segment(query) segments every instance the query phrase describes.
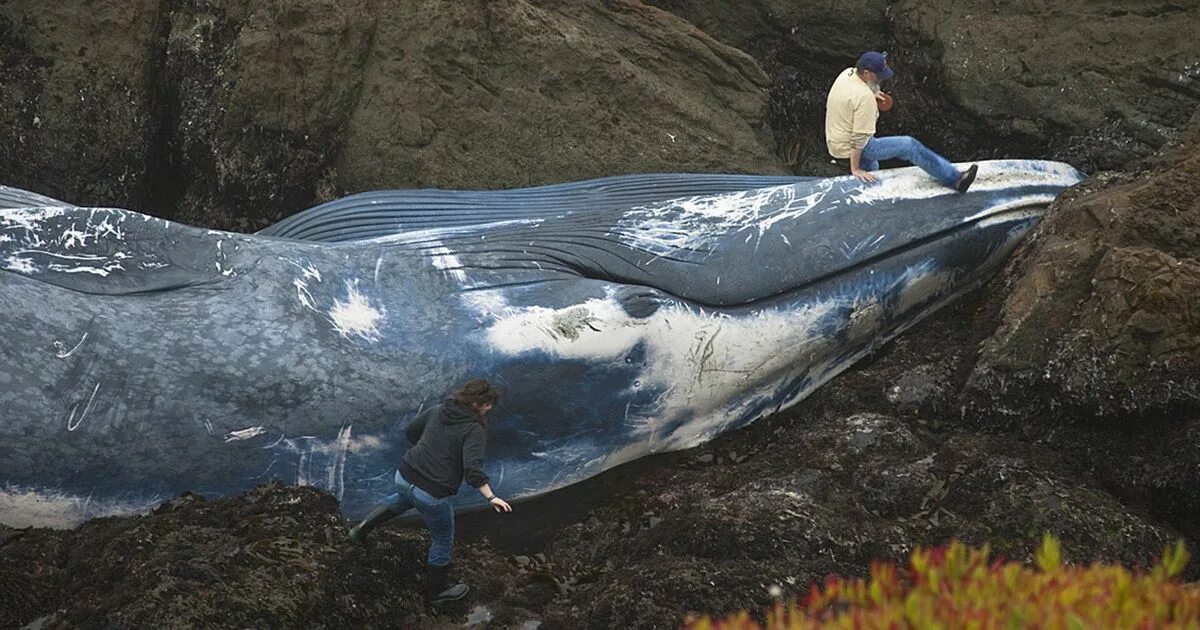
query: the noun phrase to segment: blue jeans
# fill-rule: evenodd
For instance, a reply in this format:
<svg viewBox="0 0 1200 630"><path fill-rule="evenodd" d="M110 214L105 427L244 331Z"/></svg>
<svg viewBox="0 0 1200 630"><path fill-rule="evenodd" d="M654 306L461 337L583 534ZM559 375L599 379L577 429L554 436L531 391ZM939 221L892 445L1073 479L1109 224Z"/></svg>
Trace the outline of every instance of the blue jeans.
<svg viewBox="0 0 1200 630"><path fill-rule="evenodd" d="M893 137L872 137L862 152L860 167L864 170L871 171L879 170L879 160L900 159L920 168L946 186L954 187L961 174L949 161L926 147L920 142L909 136L897 136Z"/></svg>
<svg viewBox="0 0 1200 630"><path fill-rule="evenodd" d="M416 509L430 531L432 542L427 558L428 564L432 566L444 566L450 563L454 536L454 511L448 498L436 498L409 482L397 471L394 478L397 492L386 497L382 503L398 514L405 512L412 508Z"/></svg>

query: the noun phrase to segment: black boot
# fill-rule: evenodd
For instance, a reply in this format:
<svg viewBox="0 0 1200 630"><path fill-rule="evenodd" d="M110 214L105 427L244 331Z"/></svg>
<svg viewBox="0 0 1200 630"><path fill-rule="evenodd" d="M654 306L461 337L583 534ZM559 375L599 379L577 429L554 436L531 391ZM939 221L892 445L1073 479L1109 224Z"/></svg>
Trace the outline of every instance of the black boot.
<svg viewBox="0 0 1200 630"><path fill-rule="evenodd" d="M349 538L355 542L362 542L370 531L379 525L398 515L398 514L385 505L381 505L374 508L361 523L351 528L349 532Z"/></svg>
<svg viewBox="0 0 1200 630"><path fill-rule="evenodd" d="M971 166L967 171L961 174L955 187L959 193L966 193L975 180L978 172L978 164Z"/></svg>
<svg viewBox="0 0 1200 630"><path fill-rule="evenodd" d="M469 586L463 583L450 584L451 581L448 576L451 564L441 566L427 565L427 598L433 605L461 599L469 592Z"/></svg>

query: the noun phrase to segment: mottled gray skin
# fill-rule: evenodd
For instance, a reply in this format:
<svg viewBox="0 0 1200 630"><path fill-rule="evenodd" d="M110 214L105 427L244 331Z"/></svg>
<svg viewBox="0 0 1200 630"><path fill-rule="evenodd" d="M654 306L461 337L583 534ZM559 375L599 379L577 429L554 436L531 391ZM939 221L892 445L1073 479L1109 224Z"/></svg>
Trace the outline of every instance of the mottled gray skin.
<svg viewBox="0 0 1200 630"><path fill-rule="evenodd" d="M467 376L483 375L498 381L506 396L493 415L487 468L498 493L519 498L562 487L644 454L688 447L792 404L876 346L987 276L1035 223L1045 204L1080 175L1062 164L998 161L984 169L978 192L961 196L930 187L922 174L908 169L887 175L877 189L845 177L622 207L531 212L528 219L480 225L461 215L446 227L333 243L200 230L116 209L53 207L34 197L19 197L0 214L0 308L5 369L0 371L0 479L0 523L69 524L87 516L140 509L185 490L218 496L238 492L269 479L320 485L340 497L347 512L357 515L388 489L390 474L405 445L400 426Z"/></svg>
<svg viewBox="0 0 1200 630"><path fill-rule="evenodd" d="M205 232L116 210L72 210L40 226L48 234L83 220L93 225L108 220L124 232L124 239L109 241L109 252L130 254L127 265L169 265L137 271L138 281L103 294L73 290L77 275L55 274L62 287L14 273L1 273L6 364L21 367L0 372L0 406L6 411L0 455L9 484L46 485L85 497L98 491L165 495L189 488L199 491L228 487L230 478L267 479L276 474L292 481L328 476L318 447L307 462L255 458L231 444L260 445L261 438L225 443L231 432L262 425L271 426L271 438L311 436L328 443L331 425L395 419L440 395L462 372L452 353L436 349L450 345L455 321L435 297L446 294L437 277L419 272L420 256L386 245L364 250ZM341 334L329 321L328 311L347 296L346 282L386 298L386 311L403 315L406 334L370 342L354 333ZM297 297L297 264L323 271L324 282L311 281L310 298L325 311L309 310ZM110 482L135 478L149 487L108 486ZM299 457L309 447L302 438L296 448ZM443 342L413 345L413 339ZM53 258L30 256L40 264Z"/></svg>

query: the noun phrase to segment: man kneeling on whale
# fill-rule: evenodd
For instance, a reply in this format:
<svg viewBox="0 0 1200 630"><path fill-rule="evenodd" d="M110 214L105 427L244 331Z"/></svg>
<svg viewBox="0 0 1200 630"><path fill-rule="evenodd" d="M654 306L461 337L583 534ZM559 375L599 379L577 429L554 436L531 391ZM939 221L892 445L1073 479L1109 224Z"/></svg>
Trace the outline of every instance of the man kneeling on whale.
<svg viewBox="0 0 1200 630"><path fill-rule="evenodd" d="M889 159L901 159L917 166L946 186L965 194L976 177L978 166L973 164L966 172L960 172L950 162L910 136L875 138L876 124L879 113L877 101L883 98L878 85L893 76L895 72L887 65L885 53L867 52L860 57L855 67L847 69L840 74L829 91L826 112L826 133L827 147L831 156L842 163L848 159L851 174L865 182L877 180L870 172L879 169L879 161Z"/></svg>

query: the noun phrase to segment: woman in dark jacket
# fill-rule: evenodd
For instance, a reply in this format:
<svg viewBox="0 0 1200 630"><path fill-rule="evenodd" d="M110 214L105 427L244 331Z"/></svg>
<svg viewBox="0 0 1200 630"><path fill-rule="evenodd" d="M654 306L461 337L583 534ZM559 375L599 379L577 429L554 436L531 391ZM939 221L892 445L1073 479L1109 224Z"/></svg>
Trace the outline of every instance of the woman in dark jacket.
<svg viewBox="0 0 1200 630"><path fill-rule="evenodd" d="M448 577L454 534L454 511L448 498L455 495L464 480L479 491L497 512L511 512L511 506L492 492L483 468L486 439L486 415L498 399L498 392L485 379L475 379L464 384L444 402L418 415L405 429L406 436L413 445L405 454L395 475L396 493L388 496L359 524L350 530L350 539L360 541L379 524L412 508L417 509L430 531L432 542L427 558L428 568L427 597L434 603L460 599L470 590L466 584L458 583L451 585Z"/></svg>

